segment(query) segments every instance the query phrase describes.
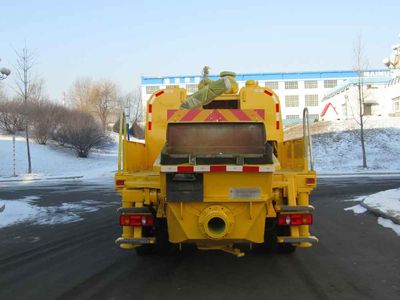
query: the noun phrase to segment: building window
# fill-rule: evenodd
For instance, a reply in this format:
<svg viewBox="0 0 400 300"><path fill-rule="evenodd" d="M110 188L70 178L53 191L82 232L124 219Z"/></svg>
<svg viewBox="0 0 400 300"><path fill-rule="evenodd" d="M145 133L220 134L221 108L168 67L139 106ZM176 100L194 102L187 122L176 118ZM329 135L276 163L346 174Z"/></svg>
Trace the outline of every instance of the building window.
<svg viewBox="0 0 400 300"><path fill-rule="evenodd" d="M297 95L289 95L285 96L285 106L288 107L298 107L299 105L299 96Z"/></svg>
<svg viewBox="0 0 400 300"><path fill-rule="evenodd" d="M167 85L166 88L179 88L179 85Z"/></svg>
<svg viewBox="0 0 400 300"><path fill-rule="evenodd" d="M314 95L305 95L305 105L306 107L313 106L317 106L319 105L318 100L318 95L316 94L312 94Z"/></svg>
<svg viewBox="0 0 400 300"><path fill-rule="evenodd" d="M186 90L188 94L192 94L196 92L197 92L198 88L199 87L195 84L187 84L186 86Z"/></svg>
<svg viewBox="0 0 400 300"><path fill-rule="evenodd" d="M268 82L266 80L265 85L265 87L269 89L275 90L279 88L279 83L278 81Z"/></svg>
<svg viewBox="0 0 400 300"><path fill-rule="evenodd" d="M393 109L394 113L399 113L400 111L400 97L395 97L397 98L393 98Z"/></svg>
<svg viewBox="0 0 400 300"><path fill-rule="evenodd" d="M286 119L299 119L299 115L286 115Z"/></svg>
<svg viewBox="0 0 400 300"><path fill-rule="evenodd" d="M324 88L335 88L337 85L337 80L324 80Z"/></svg>
<svg viewBox="0 0 400 300"><path fill-rule="evenodd" d="M318 81L316 80L306 80L305 82L304 80L304 85L305 89L313 89L318 88Z"/></svg>
<svg viewBox="0 0 400 300"><path fill-rule="evenodd" d="M319 114L309 114L308 118L310 122L315 122L319 120Z"/></svg>
<svg viewBox="0 0 400 300"><path fill-rule="evenodd" d="M161 86L146 86L146 94L152 94L161 88L159 87Z"/></svg>
<svg viewBox="0 0 400 300"><path fill-rule="evenodd" d="M298 89L298 81L285 81L285 89Z"/></svg>

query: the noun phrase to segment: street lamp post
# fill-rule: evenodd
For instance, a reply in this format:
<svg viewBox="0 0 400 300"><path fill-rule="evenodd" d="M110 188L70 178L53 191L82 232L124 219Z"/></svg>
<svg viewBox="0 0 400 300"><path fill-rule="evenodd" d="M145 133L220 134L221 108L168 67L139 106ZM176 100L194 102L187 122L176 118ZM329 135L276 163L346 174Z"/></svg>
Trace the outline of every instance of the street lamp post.
<svg viewBox="0 0 400 300"><path fill-rule="evenodd" d="M15 131L13 134L13 140L12 138L13 144L13 175L15 178L16 174L16 168L15 151ZM10 75L11 71L7 68L3 67L4 68L0 68L0 80L4 80L5 79ZM0 207L0 211L1 213L1 209ZM1 57L0 60L1 62ZM4 210L4 207L3 208Z"/></svg>
<svg viewBox="0 0 400 300"><path fill-rule="evenodd" d="M11 71L7 68L3 67L4 68L0 68L0 80L4 80L5 79L10 75ZM0 60L1 62L1 57Z"/></svg>
<svg viewBox="0 0 400 300"><path fill-rule="evenodd" d="M383 61L384 65L385 65L390 69L391 75L394 79L396 76L400 76L400 44L396 44L392 46L392 54L390 58L385 58ZM400 35L399 33L399 37L400 39Z"/></svg>

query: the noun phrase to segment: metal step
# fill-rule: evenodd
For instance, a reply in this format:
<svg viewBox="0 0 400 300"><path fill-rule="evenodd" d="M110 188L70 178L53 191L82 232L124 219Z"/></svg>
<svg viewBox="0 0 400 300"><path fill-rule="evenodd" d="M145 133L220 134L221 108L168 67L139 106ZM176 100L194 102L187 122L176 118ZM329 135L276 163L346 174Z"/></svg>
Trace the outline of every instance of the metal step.
<svg viewBox="0 0 400 300"><path fill-rule="evenodd" d="M304 237L292 237L278 236L277 238L277 242L280 243L317 243L319 242L318 238L314 236Z"/></svg>
<svg viewBox="0 0 400 300"><path fill-rule="evenodd" d="M148 244L155 244L156 240L157 239L153 237L135 238L125 239L121 237L117 239L116 239L115 243L118 245L123 244L135 244L139 245Z"/></svg>
<svg viewBox="0 0 400 300"><path fill-rule="evenodd" d="M315 209L312 205L302 206L295 206L284 205L280 206L276 206L277 213L278 212L311 212L315 210Z"/></svg>

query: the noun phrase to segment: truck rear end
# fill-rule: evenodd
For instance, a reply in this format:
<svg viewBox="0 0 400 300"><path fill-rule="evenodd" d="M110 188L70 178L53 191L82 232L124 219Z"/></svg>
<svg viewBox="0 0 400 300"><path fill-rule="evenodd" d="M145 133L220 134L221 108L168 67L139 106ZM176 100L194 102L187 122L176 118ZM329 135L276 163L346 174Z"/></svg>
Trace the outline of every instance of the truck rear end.
<svg viewBox="0 0 400 300"><path fill-rule="evenodd" d="M174 88L158 91L149 99L147 106L146 131L146 142L142 143L126 140L121 121L120 153L119 168L115 180L117 190L121 192L122 206L119 211L122 236L115 241L123 248L130 249L135 248L139 254L176 251L186 244L196 245L198 249L218 249L240 256L244 254L236 245L243 244L252 249L292 252L298 247L309 247L318 240L308 232L312 221L313 207L309 205L309 194L316 185L316 173L309 169L308 157L309 147L306 139L284 142L280 112L279 99L272 91L260 87L251 80L239 92L226 91L200 107L189 109L179 109L187 97L184 89Z"/></svg>

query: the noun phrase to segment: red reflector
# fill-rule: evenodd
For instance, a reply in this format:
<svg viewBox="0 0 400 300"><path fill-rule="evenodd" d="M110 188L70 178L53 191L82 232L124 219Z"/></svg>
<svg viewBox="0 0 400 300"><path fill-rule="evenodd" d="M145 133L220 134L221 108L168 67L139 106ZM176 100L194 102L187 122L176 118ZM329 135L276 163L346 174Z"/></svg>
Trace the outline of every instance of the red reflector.
<svg viewBox="0 0 400 300"><path fill-rule="evenodd" d="M306 178L306 184L308 185L312 185L316 183L316 179L314 178Z"/></svg>
<svg viewBox="0 0 400 300"><path fill-rule="evenodd" d="M152 104L149 104L148 107L148 113L152 113Z"/></svg>
<svg viewBox="0 0 400 300"><path fill-rule="evenodd" d="M148 130L151 130L152 128L152 122L148 122Z"/></svg>
<svg viewBox="0 0 400 300"><path fill-rule="evenodd" d="M276 103L276 112L279 112L280 111L280 107L279 103Z"/></svg>
<svg viewBox="0 0 400 300"><path fill-rule="evenodd" d="M155 96L157 97L163 94L164 92L165 91L160 91L156 93Z"/></svg>
<svg viewBox="0 0 400 300"><path fill-rule="evenodd" d="M243 166L243 172L259 172L259 167L257 166Z"/></svg>
<svg viewBox="0 0 400 300"><path fill-rule="evenodd" d="M284 226L289 226L308 225L312 225L313 221L313 217L312 214L283 214L278 216L278 224Z"/></svg>
<svg viewBox="0 0 400 300"><path fill-rule="evenodd" d="M226 172L226 166L211 165L210 168L210 172Z"/></svg>
<svg viewBox="0 0 400 300"><path fill-rule="evenodd" d="M119 186L123 186L125 184L125 180L121 179L117 179L119 180L116 180L116 185Z"/></svg>
<svg viewBox="0 0 400 300"><path fill-rule="evenodd" d="M178 166L177 171L179 173L193 173L194 171L194 167L192 166Z"/></svg>
<svg viewBox="0 0 400 300"><path fill-rule="evenodd" d="M123 226L153 226L154 224L154 219L152 215L120 215L120 225Z"/></svg>
<svg viewBox="0 0 400 300"><path fill-rule="evenodd" d="M270 96L274 95L273 94L267 90L264 90L264 93Z"/></svg>
<svg viewBox="0 0 400 300"><path fill-rule="evenodd" d="M276 129L280 129L280 122L278 121L276 121Z"/></svg>

